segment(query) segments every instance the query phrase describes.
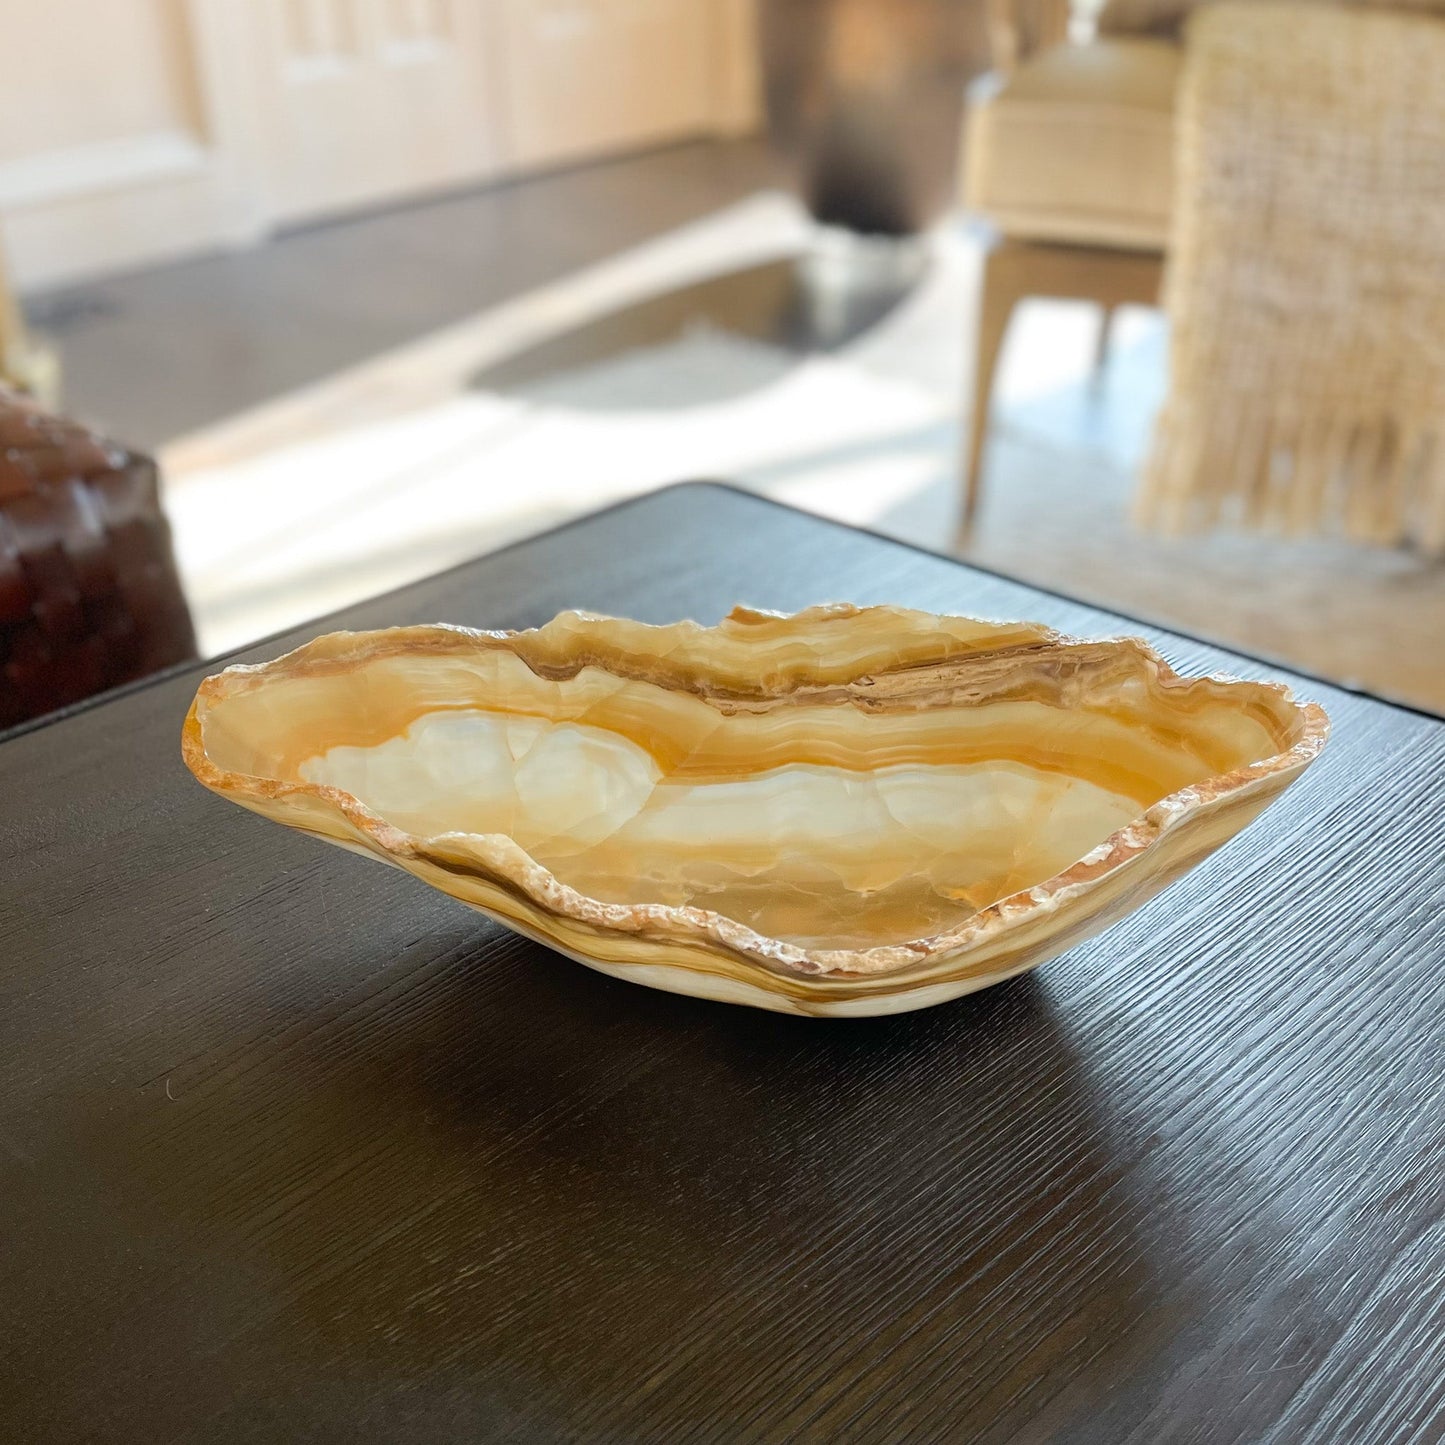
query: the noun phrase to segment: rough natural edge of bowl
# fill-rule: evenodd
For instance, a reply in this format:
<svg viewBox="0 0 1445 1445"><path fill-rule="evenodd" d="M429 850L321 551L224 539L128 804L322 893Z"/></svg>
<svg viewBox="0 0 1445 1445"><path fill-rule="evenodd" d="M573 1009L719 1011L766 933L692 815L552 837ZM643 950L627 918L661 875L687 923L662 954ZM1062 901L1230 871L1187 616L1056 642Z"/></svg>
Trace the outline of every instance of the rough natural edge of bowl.
<svg viewBox="0 0 1445 1445"><path fill-rule="evenodd" d="M1278 791L1321 753L1329 734L1329 717L1317 703L1297 701L1285 684L1253 681L1296 709L1302 720L1301 738L1287 750L1171 793L1058 875L1002 899L943 932L915 940L861 950L812 950L769 938L725 916L690 906L610 904L583 895L560 881L505 835L442 834L423 839L393 827L345 791L318 784L262 778L217 768L205 752L198 711L202 702L223 699L233 686L262 676L289 675L317 662L361 661L421 646L451 650L480 642L490 649L520 636L540 636L565 619L616 620L569 610L542 627L521 632L470 629L448 624L429 624L362 633L329 633L266 663L234 665L202 681L181 732L183 760L200 782L217 794L264 813L266 803L304 794L332 806L359 835L362 848L404 870L414 861L456 874L460 847L478 881L518 893L537 910L598 931L647 935L654 943L714 949L778 977L817 981L878 980L965 955L1096 887L1196 813L1225 801L1240 801L1256 790ZM1182 678L1143 638L1122 636L1086 640L1092 643L1111 642L1136 649L1161 685L1245 681L1222 673ZM733 619L819 620L878 610L830 603L790 615L738 607ZM1041 627L1040 639L1056 645L1085 645L1085 639ZM665 629L629 621L630 627L657 632ZM626 970L627 964L603 959L608 969ZM713 631L694 622L670 625Z"/></svg>

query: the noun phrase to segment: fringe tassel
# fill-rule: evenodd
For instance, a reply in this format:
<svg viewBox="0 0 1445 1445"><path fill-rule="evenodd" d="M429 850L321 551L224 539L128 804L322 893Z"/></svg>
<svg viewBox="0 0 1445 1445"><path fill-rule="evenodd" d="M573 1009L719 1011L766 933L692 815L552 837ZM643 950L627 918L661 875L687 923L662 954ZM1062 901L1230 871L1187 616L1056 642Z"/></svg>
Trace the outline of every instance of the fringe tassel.
<svg viewBox="0 0 1445 1445"><path fill-rule="evenodd" d="M1277 535L1330 534L1373 545L1411 544L1433 558L1445 555L1445 419L1424 421L1392 416L1360 417L1337 413L1297 417L1281 415L1233 395L1184 407L1172 400L1160 416L1136 500L1135 521L1142 529L1173 535L1227 523Z"/></svg>
<svg viewBox="0 0 1445 1445"><path fill-rule="evenodd" d="M1422 437L1422 454L1417 475L1416 495L1418 511L1414 533L1423 551L1431 557L1445 556L1445 441L1437 430L1432 429Z"/></svg>

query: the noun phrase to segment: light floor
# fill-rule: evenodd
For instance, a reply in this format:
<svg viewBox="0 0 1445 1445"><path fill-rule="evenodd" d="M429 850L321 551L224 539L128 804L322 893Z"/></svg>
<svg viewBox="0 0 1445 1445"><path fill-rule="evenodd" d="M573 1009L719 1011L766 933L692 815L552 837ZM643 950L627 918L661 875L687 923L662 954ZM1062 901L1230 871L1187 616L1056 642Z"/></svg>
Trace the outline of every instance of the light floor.
<svg viewBox="0 0 1445 1445"><path fill-rule="evenodd" d="M779 166L761 140L695 143L494 185L291 233L260 247L189 261L28 298L28 315L61 349L65 409L144 450L305 385L463 317L578 270L779 181Z"/></svg>

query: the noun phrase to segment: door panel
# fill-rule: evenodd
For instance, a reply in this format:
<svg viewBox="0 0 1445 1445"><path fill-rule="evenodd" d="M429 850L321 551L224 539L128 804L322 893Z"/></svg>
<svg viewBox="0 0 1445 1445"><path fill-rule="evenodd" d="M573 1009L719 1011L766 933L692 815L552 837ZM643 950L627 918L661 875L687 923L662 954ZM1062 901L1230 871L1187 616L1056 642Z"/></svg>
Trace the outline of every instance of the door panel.
<svg viewBox="0 0 1445 1445"><path fill-rule="evenodd" d="M0 0L0 236L19 287L55 286L104 270L116 270L256 235L261 224L240 183L243 123L226 87L238 75L250 76L237 37L239 9L217 10L214 0L55 0ZM218 68L216 51L225 53L231 69Z"/></svg>
<svg viewBox="0 0 1445 1445"><path fill-rule="evenodd" d="M496 167L499 156L486 7L464 0L265 0L268 21L263 39L263 83L270 98L266 177L277 218L293 220L484 177Z"/></svg>
<svg viewBox="0 0 1445 1445"><path fill-rule="evenodd" d="M716 22L712 0L501 0L502 33L499 42L505 77L511 161L519 166L552 163L593 153L704 132L712 122L714 106L709 44Z"/></svg>

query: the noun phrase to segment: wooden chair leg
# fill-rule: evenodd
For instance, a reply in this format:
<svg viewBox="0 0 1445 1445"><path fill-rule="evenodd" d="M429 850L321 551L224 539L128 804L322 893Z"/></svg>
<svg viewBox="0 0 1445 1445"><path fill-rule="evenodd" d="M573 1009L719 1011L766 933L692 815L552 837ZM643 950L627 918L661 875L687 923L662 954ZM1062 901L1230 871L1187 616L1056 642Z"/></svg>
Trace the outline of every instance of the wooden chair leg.
<svg viewBox="0 0 1445 1445"><path fill-rule="evenodd" d="M1098 365L1106 353L1114 310L1122 304L1157 305L1163 269L1163 255L1153 252L1026 241L995 236L983 262L972 405L968 437L961 456L962 502L957 545L969 542L981 497L983 456L986 447L994 377L1006 332L1016 304L1025 297L1042 296L1095 301L1104 309Z"/></svg>
<svg viewBox="0 0 1445 1445"><path fill-rule="evenodd" d="M958 534L959 544L966 543L971 536L981 496L982 464L989 428L991 399L998 361L1014 308L1020 298L1013 267L1007 263L1004 250L996 248L986 254L983 265L979 305L979 321L975 354L971 410L962 468L962 502Z"/></svg>
<svg viewBox="0 0 1445 1445"><path fill-rule="evenodd" d="M1101 308L1100 327L1097 336L1093 368L1093 377L1096 382L1100 380L1107 365L1112 338L1112 330L1117 307L1106 303Z"/></svg>

